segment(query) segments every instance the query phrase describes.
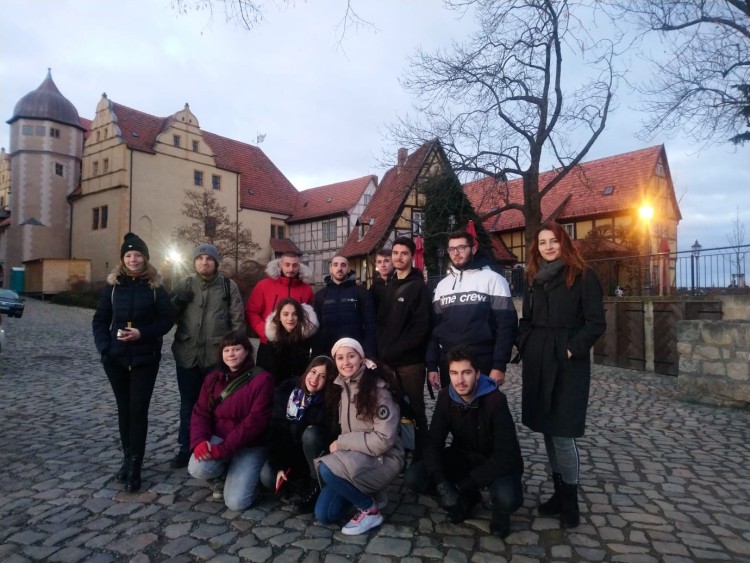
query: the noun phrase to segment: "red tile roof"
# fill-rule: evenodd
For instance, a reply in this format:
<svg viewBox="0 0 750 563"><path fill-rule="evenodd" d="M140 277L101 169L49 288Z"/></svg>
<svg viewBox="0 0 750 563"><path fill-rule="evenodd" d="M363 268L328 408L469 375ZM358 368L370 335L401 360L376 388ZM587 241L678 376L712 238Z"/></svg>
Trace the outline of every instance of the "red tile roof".
<svg viewBox="0 0 750 563"><path fill-rule="evenodd" d="M295 244L290 239L284 238L285 239L270 238L270 244L275 254L276 253L280 253L291 252L296 253L301 256L303 254Z"/></svg>
<svg viewBox="0 0 750 563"><path fill-rule="evenodd" d="M359 178L300 191L296 200L293 214L286 222L291 223L344 213L354 207L371 181L377 186L377 175L370 175Z"/></svg>
<svg viewBox="0 0 750 563"><path fill-rule="evenodd" d="M439 148L437 141L431 141L421 146L408 157L402 167L396 166L389 169L384 175L370 202L359 219L359 224L371 224L362 239L359 238L359 227L355 226L341 250L341 254L346 257L366 255L380 248L393 228L406 198L411 188L414 184L430 154Z"/></svg>
<svg viewBox="0 0 750 563"><path fill-rule="evenodd" d="M287 214L292 212L298 192L289 181L270 160L260 148L202 130L203 139L213 151L216 165L220 168L240 174L240 206L249 209ZM154 153L157 136L169 126L172 117L161 118L112 102L112 108L116 116L123 139L130 149Z"/></svg>
<svg viewBox="0 0 750 563"><path fill-rule="evenodd" d="M665 169L665 175L673 195L672 182L663 145L652 147L584 163L570 173L547 193L542 200L542 220L554 219L563 222L590 217L605 216L636 209L642 202L643 190L652 180L657 162L661 159ZM504 185L497 186L492 178L484 178L465 184L464 191L480 216L505 205L499 194ZM508 210L485 220L483 224L489 232L504 232L522 229L525 223L520 210ZM521 178L508 181L507 188L510 203L523 203L523 186ZM538 184L542 187L554 177L554 170L540 173ZM614 188L611 195L604 195L604 188L610 186ZM674 207L679 218L679 209L674 199Z"/></svg>

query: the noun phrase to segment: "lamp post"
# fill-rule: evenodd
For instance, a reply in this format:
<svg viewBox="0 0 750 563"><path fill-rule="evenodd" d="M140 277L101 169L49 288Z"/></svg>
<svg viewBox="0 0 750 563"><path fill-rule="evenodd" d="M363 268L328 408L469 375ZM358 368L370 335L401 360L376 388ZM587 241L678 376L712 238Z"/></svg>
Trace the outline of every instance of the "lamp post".
<svg viewBox="0 0 750 563"><path fill-rule="evenodd" d="M653 216L653 207L646 204L640 207L639 214L644 221L646 240L646 270L645 289L646 295L651 295L651 242L650 221Z"/></svg>
<svg viewBox="0 0 750 563"><path fill-rule="evenodd" d="M699 257L702 247L696 239L695 244L690 248L692 249L691 260L692 291L693 295L697 294L696 293L696 278L698 282L698 288L700 284L698 268L698 261Z"/></svg>

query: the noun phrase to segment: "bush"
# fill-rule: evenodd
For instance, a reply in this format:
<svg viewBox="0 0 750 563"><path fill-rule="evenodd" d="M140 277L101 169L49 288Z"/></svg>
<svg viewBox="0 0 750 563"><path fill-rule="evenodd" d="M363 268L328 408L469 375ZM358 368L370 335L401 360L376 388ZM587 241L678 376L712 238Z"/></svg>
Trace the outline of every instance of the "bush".
<svg viewBox="0 0 750 563"><path fill-rule="evenodd" d="M71 284L71 289L57 294L52 297L51 301L56 304L96 309L102 292L106 284L104 281L97 282L93 282L76 281Z"/></svg>

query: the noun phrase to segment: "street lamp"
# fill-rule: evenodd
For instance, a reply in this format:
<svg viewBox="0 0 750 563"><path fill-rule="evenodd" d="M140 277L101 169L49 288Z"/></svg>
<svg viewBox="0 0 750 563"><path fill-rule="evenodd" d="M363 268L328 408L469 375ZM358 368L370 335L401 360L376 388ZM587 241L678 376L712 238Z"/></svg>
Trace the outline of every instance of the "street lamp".
<svg viewBox="0 0 750 563"><path fill-rule="evenodd" d="M692 287L692 292L695 296L696 291L696 287L695 283L697 277L698 281L698 286L700 286L699 274L698 269L698 261L699 257L702 247L696 239L695 243L692 246L691 265Z"/></svg>
<svg viewBox="0 0 750 563"><path fill-rule="evenodd" d="M177 275L177 271L181 261L181 254L175 249L173 248L168 251L168 256L167 258L171 265L171 289L174 289L175 284Z"/></svg>
<svg viewBox="0 0 750 563"><path fill-rule="evenodd" d="M651 243L650 220L652 219L654 211L650 205L644 205L639 209L639 213L644 222L646 237L646 274L645 289L646 295L651 295Z"/></svg>

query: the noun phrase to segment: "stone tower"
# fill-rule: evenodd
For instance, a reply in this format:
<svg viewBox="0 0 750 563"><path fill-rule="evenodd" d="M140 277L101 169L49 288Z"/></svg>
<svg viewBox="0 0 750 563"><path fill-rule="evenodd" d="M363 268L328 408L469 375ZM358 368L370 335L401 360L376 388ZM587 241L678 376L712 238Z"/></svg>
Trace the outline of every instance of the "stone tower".
<svg viewBox="0 0 750 563"><path fill-rule="evenodd" d="M14 108L13 115L7 122L10 126L11 191L10 200L11 221L4 234L5 259L3 268L9 274L11 267L22 266L24 261L43 258L70 258L70 234L71 208L67 198L80 184L81 159L85 129L73 104L60 93L49 72L40 86L20 99ZM6 275L4 285L8 285L10 276Z"/></svg>

